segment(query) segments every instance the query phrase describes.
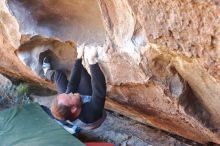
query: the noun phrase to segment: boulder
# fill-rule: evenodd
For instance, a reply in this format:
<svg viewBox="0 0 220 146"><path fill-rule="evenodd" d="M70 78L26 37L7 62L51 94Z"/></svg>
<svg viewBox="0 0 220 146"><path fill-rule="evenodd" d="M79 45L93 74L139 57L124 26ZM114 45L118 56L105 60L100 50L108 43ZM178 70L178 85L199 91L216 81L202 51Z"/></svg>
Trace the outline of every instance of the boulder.
<svg viewBox="0 0 220 146"><path fill-rule="evenodd" d="M108 98L105 107L144 123L204 144L211 143L215 143L220 144L220 134L219 130L220 126L220 63L219 59L220 53L219 37L220 33L220 28L219 24L220 20L220 9L218 1L204 1L190 0L186 1L176 0L171 1L167 0L151 0L147 1L139 0L96 0L86 1L78 0L74 1L70 0L65 0L57 2L50 0L46 0L42 2L8 0L8 9L6 6L6 0L0 2L0 52L1 58L0 71L10 76L47 86L55 91L55 85L43 78L41 66L43 57L49 55L54 62L52 65L54 69L63 69L69 75L73 63L76 56L76 47L85 41L87 50L93 47L98 47L99 63L105 75L108 87ZM84 66L88 68L88 63L84 60Z"/></svg>

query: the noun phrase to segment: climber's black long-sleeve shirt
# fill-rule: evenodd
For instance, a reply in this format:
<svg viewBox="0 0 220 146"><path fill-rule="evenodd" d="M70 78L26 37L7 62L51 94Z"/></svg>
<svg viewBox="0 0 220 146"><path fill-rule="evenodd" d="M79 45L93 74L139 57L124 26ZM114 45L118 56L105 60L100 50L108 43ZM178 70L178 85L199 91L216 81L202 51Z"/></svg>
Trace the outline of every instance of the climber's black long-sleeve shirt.
<svg viewBox="0 0 220 146"><path fill-rule="evenodd" d="M90 65L91 79L91 90L92 92L90 96L92 96L90 102L88 102L82 105L82 109L80 114L78 118L83 122L86 123L91 123L95 122L101 118L102 116L103 111L105 102L106 92L106 83L105 78L97 62L96 64ZM82 91L84 89L78 89L81 88L85 88L81 86L79 86L81 79L81 75L83 67L82 64L82 59L77 59L72 70L71 76L66 89L66 93L74 93Z"/></svg>

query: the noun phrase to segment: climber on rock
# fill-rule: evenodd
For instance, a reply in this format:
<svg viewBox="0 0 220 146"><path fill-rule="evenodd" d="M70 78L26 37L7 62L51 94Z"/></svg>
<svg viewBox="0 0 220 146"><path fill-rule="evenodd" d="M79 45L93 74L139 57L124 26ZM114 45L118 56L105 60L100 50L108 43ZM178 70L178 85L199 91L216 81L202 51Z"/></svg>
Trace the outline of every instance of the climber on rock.
<svg viewBox="0 0 220 146"><path fill-rule="evenodd" d="M77 47L77 58L74 65L71 74L69 82L66 76L62 71L58 70L52 70L49 59L46 57L44 58L42 67L45 75L46 79L50 80L56 84L58 92L58 96L53 100L51 107L52 116L56 119L63 121L70 121L74 123L73 126L77 126L83 129L93 129L99 127L106 117L106 113L104 112L104 108L106 93L106 83L105 78L101 70L97 61L97 52L95 47L88 49L88 54L86 58L90 66L91 77L88 73L87 70L83 67L82 62L82 58L84 54L84 47Z"/></svg>

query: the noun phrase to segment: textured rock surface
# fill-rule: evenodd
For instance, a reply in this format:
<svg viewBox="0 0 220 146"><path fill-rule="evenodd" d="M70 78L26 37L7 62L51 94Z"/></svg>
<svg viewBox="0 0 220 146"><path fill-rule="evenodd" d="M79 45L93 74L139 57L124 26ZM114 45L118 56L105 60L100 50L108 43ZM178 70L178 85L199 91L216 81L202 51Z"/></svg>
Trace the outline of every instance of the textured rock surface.
<svg viewBox="0 0 220 146"><path fill-rule="evenodd" d="M202 143L214 142L220 144L220 134L219 130L220 126L220 76L219 72L220 68L220 47L219 43L220 23L220 7L218 1L210 0L205 1L193 0L187 0L183 1L177 0L172 1L164 0L145 1L141 0L104 0L92 1L88 3L84 1L74 1L65 0L61 2L54 3L49 0L36 4L23 0L19 1L9 0L9 6L16 17L21 27L20 30L23 33L31 33L24 28L31 28L32 35L39 33L43 35L59 37L60 39L65 40L74 38L77 42L87 42L87 50L95 44L103 44L98 46L99 61L108 83L108 95L111 99L106 104L108 108L115 110L142 122ZM42 53L47 54L51 52L60 58L55 65L58 68L66 69L68 72L75 56L76 49L74 43L68 42L62 42L57 39L48 39L40 37L35 37L30 40L26 37L21 40L24 44L19 47L20 34L17 21L9 12L5 6L5 1L1 1L0 5L1 11L0 20L0 53L2 60L0 66L1 72L31 81L37 82L48 86L54 89L54 86L36 75L42 71L39 68ZM21 17L24 12L30 12L26 15L38 25L29 24ZM104 29L106 34L106 43L101 39L104 34ZM48 34L46 30L42 29L42 25L53 33ZM67 10L77 10L76 16ZM96 14L97 18L91 19L90 14ZM85 12L91 6L96 10ZM74 24L83 28L74 27ZM76 34L78 36L70 35L69 33ZM99 12L97 4L99 6L101 14ZM99 22L103 20L103 25ZM66 63L66 67L61 65ZM101 35L93 35L93 33Z"/></svg>
<svg viewBox="0 0 220 146"><path fill-rule="evenodd" d="M110 96L124 104L133 106L153 118L157 117L155 121L152 118L153 124L164 128L169 131L174 131L182 135L206 142L213 138L219 142L219 135L217 129L219 129L220 90L219 81L219 32L220 28L219 23L219 6L218 2L210 1L159 1L143 1L125 0L121 1L109 0L100 0L99 3L108 37L109 49L114 52L120 52L127 53L132 63L137 65L145 73L142 78L146 79L144 84L140 81L136 79L136 85L131 85L125 80L119 80L125 85L117 86L116 82L111 83ZM127 77L130 81L135 77L129 73ZM153 43L163 46L158 48L153 45L148 44ZM179 130L186 126L188 131ZM142 72L136 70L137 75ZM146 43L150 46L146 48ZM162 49L165 47L170 49Z"/></svg>
<svg viewBox="0 0 220 146"><path fill-rule="evenodd" d="M102 141L108 141L114 143L115 146L147 146L158 145L156 146L173 145L185 146L190 145L197 145L196 143L188 142L190 144L185 144L187 143L183 139L178 140L171 136L167 135L163 132L152 128L134 121L126 118L122 116L113 114L112 113L108 113L107 119L105 121L102 125L102 126L97 129L93 131L86 131L81 134L82 135L83 135L81 139L87 141L95 141L93 140Z"/></svg>
<svg viewBox="0 0 220 146"><path fill-rule="evenodd" d="M10 7L12 12L18 19L20 25L20 29L22 34L29 34L33 35L40 34L50 37L57 37L63 40L68 40L72 39L78 42L95 43L101 44L104 43L105 37L104 30L101 19L99 10L98 5L95 0L86 1L76 0L72 1L72 0L59 1L49 0L44 0L43 2L26 0L9 0L8 3Z"/></svg>
<svg viewBox="0 0 220 146"><path fill-rule="evenodd" d="M42 65L43 59L46 55L52 62L52 60L54 61L50 64L53 66L53 69L59 69L64 70L68 68L71 69L75 57L76 59L76 46L73 42L67 41L69 42L62 42L59 40L47 38L40 36L34 36L28 40L28 39L16 50L16 54L22 62L26 65L31 68L32 71L43 78L43 71L41 67ZM66 73L69 74L71 70L67 70L65 71L70 71Z"/></svg>
<svg viewBox="0 0 220 146"><path fill-rule="evenodd" d="M11 15L6 5L6 1L2 0L1 2L0 0L0 56L1 60L0 67L1 73L8 74L6 75L12 76L15 78L21 79L29 81L33 81L39 83L46 83L45 80L41 79L40 77L33 74L33 71L22 63L20 59L15 55L15 50L19 47L20 43L21 35L19 31L19 26L14 16Z"/></svg>

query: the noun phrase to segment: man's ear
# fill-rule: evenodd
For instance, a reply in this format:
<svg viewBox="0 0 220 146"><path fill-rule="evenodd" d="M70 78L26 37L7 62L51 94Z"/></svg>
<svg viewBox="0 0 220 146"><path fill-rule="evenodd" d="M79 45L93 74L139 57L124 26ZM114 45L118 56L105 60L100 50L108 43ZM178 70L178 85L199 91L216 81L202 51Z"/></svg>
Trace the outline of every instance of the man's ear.
<svg viewBox="0 0 220 146"><path fill-rule="evenodd" d="M77 107L73 106L71 108L71 113L76 113L77 109Z"/></svg>

